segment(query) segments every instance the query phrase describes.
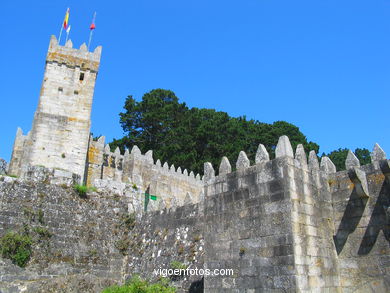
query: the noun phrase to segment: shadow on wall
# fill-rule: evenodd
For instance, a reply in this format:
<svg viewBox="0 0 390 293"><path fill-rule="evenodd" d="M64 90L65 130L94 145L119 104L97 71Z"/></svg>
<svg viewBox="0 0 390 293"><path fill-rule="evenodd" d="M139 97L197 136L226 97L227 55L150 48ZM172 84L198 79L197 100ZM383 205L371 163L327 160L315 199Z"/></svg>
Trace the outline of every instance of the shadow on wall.
<svg viewBox="0 0 390 293"><path fill-rule="evenodd" d="M387 210L390 206L390 185L387 179L383 183L383 184L374 208L370 218L370 220L358 251L358 255L367 255L373 247L381 230L383 230L386 240L390 243L390 220L387 214ZM334 237L334 241L337 252L337 254L340 254L348 238L349 234L353 233L357 227L363 214L365 208L367 204L368 198L362 198L359 196L355 186L351 194L337 233Z"/></svg>
<svg viewBox="0 0 390 293"><path fill-rule="evenodd" d="M374 245L381 230L383 230L383 233L387 241L390 243L390 220L387 214L387 210L390 206L390 184L386 179L383 184L373 211L368 225L364 236L358 251L358 255L365 255L369 253Z"/></svg>
<svg viewBox="0 0 390 293"><path fill-rule="evenodd" d="M189 293L203 293L204 291L204 278L203 278L200 280L194 281L191 285L189 289Z"/></svg>

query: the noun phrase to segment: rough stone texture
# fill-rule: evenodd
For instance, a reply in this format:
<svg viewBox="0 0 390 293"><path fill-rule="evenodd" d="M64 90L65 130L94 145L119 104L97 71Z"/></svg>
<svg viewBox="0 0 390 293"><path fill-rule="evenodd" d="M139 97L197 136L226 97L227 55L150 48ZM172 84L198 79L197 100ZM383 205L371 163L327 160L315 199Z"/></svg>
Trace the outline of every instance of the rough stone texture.
<svg viewBox="0 0 390 293"><path fill-rule="evenodd" d="M52 36L47 53L45 71L38 106L34 118L31 132L27 137L23 136L19 130L15 141L13 155L11 161L11 173L20 176L24 165L42 165L49 168L60 168L78 174L83 180L86 165L90 128L90 117L94 88L100 61L101 47L96 48L94 52L81 51L67 46L60 46L54 36Z"/></svg>
<svg viewBox="0 0 390 293"><path fill-rule="evenodd" d="M190 194L193 202L198 202L203 185L201 180L192 176L188 176L188 171L184 170L182 174L180 166L176 171L173 165L169 168L166 162L161 167L161 161L157 160L155 164L152 155L152 150L143 155L138 147L134 146L130 154L127 151L123 156L119 151L112 153L108 145L104 146L104 137L96 141L90 140L88 156L88 169L87 184L92 187L98 179L120 182L126 184L135 184L140 190L145 190L149 187L152 194L158 194L165 202L166 206L171 207L171 201L175 198L178 204L183 205L186 194Z"/></svg>
<svg viewBox="0 0 390 293"><path fill-rule="evenodd" d="M204 162L204 181L206 182L211 181L214 177L215 179L215 172L213 167L211 163L210 162L206 162L205 164Z"/></svg>
<svg viewBox="0 0 390 293"><path fill-rule="evenodd" d="M297 166L300 167L307 169L308 168L307 157L304 148L302 144L299 144L296 149L295 156L296 162L298 163Z"/></svg>
<svg viewBox="0 0 390 293"><path fill-rule="evenodd" d="M0 175L6 174L7 172L7 163L4 159L0 158Z"/></svg>
<svg viewBox="0 0 390 293"><path fill-rule="evenodd" d="M317 155L316 154L314 150L312 150L311 152L310 150L309 157L309 169L312 170L319 170L320 168Z"/></svg>
<svg viewBox="0 0 390 293"><path fill-rule="evenodd" d="M80 197L72 188L54 180L71 177L68 172L31 166L22 179L0 176L0 237L10 230L19 230L27 226L35 241L32 258L24 270L0 258L0 291L5 292L42 292L49 288L57 292L97 292L107 285L121 282L135 273L154 279L153 269L169 269L173 260L193 269L233 269L234 274L230 276L204 276L205 292L388 292L390 288L389 208L390 185L381 168L374 164L331 174L315 169L308 170L297 166L294 158L285 156L243 170L215 177L210 181L205 181L204 191L195 205L189 195L185 194L184 205L179 206L174 197L169 209L162 198L145 202L143 191L123 182L105 179L96 179L97 192L88 193L86 198ZM202 283L200 276L174 278L174 283L182 292L197 283ZM352 171L365 174L369 197L359 196L359 183L351 176ZM38 227L45 228L53 235L49 238L41 238L34 230ZM134 213L135 224L127 218Z"/></svg>
<svg viewBox="0 0 390 293"><path fill-rule="evenodd" d="M205 292L378 292L388 292L390 288L389 238L388 233L389 186L381 169L375 169L375 164L366 166L357 172L366 174L370 198L362 198L359 194L359 186L351 180L347 172L329 173L320 171L314 151L310 170L298 167L293 159L285 156L266 163L248 168L244 171L231 173L226 176L216 177L212 184L205 184L205 232L205 268L234 268L234 275L229 277L205 277ZM356 243L361 243L359 250ZM366 202L370 202L369 209Z"/></svg>
<svg viewBox="0 0 390 293"><path fill-rule="evenodd" d="M73 49L71 40L64 46L59 46L56 39L52 36L46 61L45 75L31 133L24 135L18 128L8 173L21 178L0 175L0 238L9 230L27 229L34 239L33 255L26 268L22 269L0 258L0 291L6 292L98 292L104 287L113 283L122 282L134 272L156 280L153 270L170 268L172 261L179 261L192 268L217 269L233 269L234 274L229 276L208 275L204 277L205 292L390 292L390 221L390 166L381 147L376 145L372 154L373 164L362 166L350 150L346 162L347 171L337 172L329 159L323 158L320 169L316 152L310 151L308 167L303 146L298 146L295 157L288 137L281 136L275 151L277 159L270 161L266 148L260 144L256 157L256 165L251 167L245 152L240 152L236 165L237 171L232 173L229 161L223 160L217 178L211 163L205 163L204 178L187 171L154 161L152 151L143 154L137 146L122 155L118 148L113 153L102 137L94 142L89 133L93 91L101 54L101 47L89 53L84 43L79 50ZM202 282L199 277L179 277L173 280L182 292ZM70 186L82 181L98 190L81 196ZM36 228L48 230L53 236L44 238ZM157 196L156 200L144 194L146 190Z"/></svg>
<svg viewBox="0 0 390 293"><path fill-rule="evenodd" d="M374 147L373 152L371 154L371 161L374 162L378 162L384 160L386 160L386 154L382 148L376 143Z"/></svg>
<svg viewBox="0 0 390 293"><path fill-rule="evenodd" d="M354 153L350 150L349 149L345 164L347 170L351 169L355 167L360 167L360 163L359 160Z"/></svg>
<svg viewBox="0 0 390 293"><path fill-rule="evenodd" d="M332 202L334 208L333 215L335 230L334 234L336 249L338 256L339 263L340 285L345 292L389 292L390 288L390 257L389 234L389 219L386 219L386 210L390 205L390 187L389 183L385 178L380 169L375 169L373 165L368 165L361 167L367 177L368 187L371 198L361 198L358 194L355 186L351 181L347 172L337 172L332 179L333 184L331 184Z"/></svg>
<svg viewBox="0 0 390 293"><path fill-rule="evenodd" d="M244 151L240 151L236 164L236 169L239 170L244 170L250 166L250 162L245 152Z"/></svg>
<svg viewBox="0 0 390 293"><path fill-rule="evenodd" d="M255 162L256 164L260 164L260 163L269 161L269 154L264 145L263 144L259 144L258 149L256 153Z"/></svg>
<svg viewBox="0 0 390 293"><path fill-rule="evenodd" d="M204 244L201 219L203 210L202 204L191 204L173 209L164 209L154 212L143 212L143 193L122 185L123 191L112 192L108 186L101 186L97 192L89 192L86 197L81 197L71 186L47 184L46 178L34 177L37 181L0 176L0 238L8 231L19 231L27 227L34 240L32 257L25 268L20 268L14 265L7 259L0 258L0 292L100 292L103 288L123 281L135 273L154 280L159 277L153 274L153 269L164 268L171 268L171 261L178 261L192 268L203 267ZM199 277L184 276L175 279L173 284L182 292L190 287L193 282L200 281ZM34 231L39 227L47 230L53 235L48 238L42 237ZM134 225L126 219L132 214L136 215Z"/></svg>
<svg viewBox="0 0 390 293"><path fill-rule="evenodd" d="M227 157L224 156L221 161L221 163L219 169L219 175L225 175L229 173L231 173L231 166L229 161Z"/></svg>
<svg viewBox="0 0 390 293"><path fill-rule="evenodd" d="M325 156L321 158L321 164L320 166L322 171L323 171L328 174L336 173L336 167L332 161L331 161L329 157Z"/></svg>
<svg viewBox="0 0 390 293"><path fill-rule="evenodd" d="M278 143L275 150L275 154L276 158L283 157L283 156L294 157L294 155L292 147L288 137L284 135L279 138Z"/></svg>

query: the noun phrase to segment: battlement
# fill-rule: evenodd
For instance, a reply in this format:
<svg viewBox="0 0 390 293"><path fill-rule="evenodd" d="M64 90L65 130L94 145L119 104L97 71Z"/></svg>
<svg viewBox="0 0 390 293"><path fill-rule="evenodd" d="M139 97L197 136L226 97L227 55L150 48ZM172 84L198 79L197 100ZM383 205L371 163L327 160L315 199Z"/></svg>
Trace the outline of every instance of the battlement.
<svg viewBox="0 0 390 293"><path fill-rule="evenodd" d="M294 166L308 172L317 172L323 176L327 177L332 174L347 172L354 181L354 183L364 181L362 173L366 169L379 169L385 174L390 173L385 152L379 145L375 143L371 156L371 164L361 166L359 160L352 151L349 150L345 163L346 171L337 171L336 167L329 157L323 156L320 163L315 151L310 151L308 157L305 151L302 144L298 145L295 152L295 156L290 142L288 136L281 136L275 150L275 160L285 157L292 158L289 162ZM266 167L266 163L271 161L269 154L263 144L259 144L255 159L255 165L250 166L250 161L244 151L241 151L236 162L236 172L240 173L245 172L251 172L251 170L260 170ZM222 157L217 176L214 168L210 162L204 163L204 179L205 185L211 184L225 180L227 175L232 173L232 167L227 157ZM268 180L273 180L270 176ZM367 182L363 182L364 187Z"/></svg>
<svg viewBox="0 0 390 293"><path fill-rule="evenodd" d="M101 46L96 47L93 52L89 52L85 43L82 44L79 49L73 48L73 44L70 39L66 42L65 46L60 46L55 36L53 34L50 40L48 52L46 60L48 62L54 62L60 64L64 64L72 68L78 67L85 70L89 70L97 72L98 70L101 56L102 48Z"/></svg>
<svg viewBox="0 0 390 293"><path fill-rule="evenodd" d="M132 151L126 150L122 155L118 147L112 153L109 144L105 144L105 138L103 135L95 142L91 136L89 145L88 158L87 184L91 186L96 185L100 186L102 182L96 182L99 180L113 181L133 185L144 191L149 188L150 193L159 197L163 203L163 205L168 207L182 205L186 202L198 202L203 188L203 182L199 174L195 175L192 171L188 172L185 168L183 172L180 166L176 169L173 163L170 167L166 161L163 165L159 159L154 161L152 149L143 154L137 146L133 146Z"/></svg>

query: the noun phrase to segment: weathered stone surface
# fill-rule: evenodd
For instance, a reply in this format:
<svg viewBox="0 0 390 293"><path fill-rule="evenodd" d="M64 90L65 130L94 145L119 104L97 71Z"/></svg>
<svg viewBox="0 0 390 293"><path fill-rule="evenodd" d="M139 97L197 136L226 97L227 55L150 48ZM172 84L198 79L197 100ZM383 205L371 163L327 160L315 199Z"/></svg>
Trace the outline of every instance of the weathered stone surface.
<svg viewBox="0 0 390 293"><path fill-rule="evenodd" d="M275 154L276 158L283 157L283 156L294 157L294 155L292 147L288 137L284 135L279 138L278 143L275 150Z"/></svg>
<svg viewBox="0 0 390 293"><path fill-rule="evenodd" d="M215 172L213 167L211 163L210 162L206 162L205 164L204 162L204 181L207 182L215 178Z"/></svg>
<svg viewBox="0 0 390 293"><path fill-rule="evenodd" d="M136 155L141 155L141 150L137 147L139 146L134 145L131 151L131 154Z"/></svg>
<svg viewBox="0 0 390 293"><path fill-rule="evenodd" d="M2 201L0 208L0 238L8 231L20 231L27 228L34 240L32 257L24 269L15 266L7 259L0 258L0 292L25 292L34 293L51 291L56 292L100 292L105 287L119 283L130 275L141 274L145 278L159 278L152 274L153 268L170 268L171 261L176 261L198 269L203 268L203 255L204 251L203 228L198 212L198 206L189 202L187 207L178 207L173 211L161 211L143 213L143 202L138 202L142 194L134 189L126 190L126 195L116 196L106 189L98 192L88 192L86 197L81 197L71 188L66 188L41 182L29 183L13 178L15 181L8 183L0 179L0 197ZM176 280L173 284L183 291L188 290L192 282L199 280L199 275ZM51 232L51 237L41 237L36 231L47 231ZM133 212L138 214L133 223L129 215ZM161 200L158 205L164 210L165 204ZM190 194L185 199L190 201Z"/></svg>
<svg viewBox="0 0 390 293"><path fill-rule="evenodd" d="M350 150L349 149L345 164L347 170L351 169L355 167L360 167L360 163L359 160L354 153Z"/></svg>
<svg viewBox="0 0 390 293"><path fill-rule="evenodd" d="M270 160L268 152L263 144L259 144L256 154L255 161L256 164L259 164L264 162L268 162Z"/></svg>
<svg viewBox="0 0 390 293"><path fill-rule="evenodd" d="M227 157L224 156L221 161L219 168L219 175L224 175L230 173L231 173L231 166L229 161Z"/></svg>
<svg viewBox="0 0 390 293"><path fill-rule="evenodd" d="M244 151L240 151L236 164L236 169L239 170L244 170L250 167L250 162L245 152Z"/></svg>
<svg viewBox="0 0 390 293"><path fill-rule="evenodd" d="M156 162L156 166L159 167L161 167L161 162L159 158Z"/></svg>
<svg viewBox="0 0 390 293"><path fill-rule="evenodd" d="M309 157L309 169L312 170L319 170L320 168L317 155L313 149L311 152L310 150Z"/></svg>
<svg viewBox="0 0 390 293"><path fill-rule="evenodd" d="M147 161L152 164L154 163L153 155L153 151L151 150L150 150L145 153L145 157L146 161Z"/></svg>
<svg viewBox="0 0 390 293"><path fill-rule="evenodd" d="M376 143L373 150L371 154L371 161L374 162L378 162L384 160L386 160L386 154L382 148Z"/></svg>
<svg viewBox="0 0 390 293"><path fill-rule="evenodd" d="M7 172L7 163L4 159L0 158L0 175L6 174Z"/></svg>
<svg viewBox="0 0 390 293"><path fill-rule="evenodd" d="M329 157L325 156L321 158L321 170L325 172L327 174L331 174L336 173L336 167L332 161L331 161Z"/></svg>
<svg viewBox="0 0 390 293"><path fill-rule="evenodd" d="M295 156L295 158L298 162L300 167L301 166L303 168L307 168L308 164L307 161L307 157L304 148L302 144L299 144L296 149Z"/></svg>
<svg viewBox="0 0 390 293"><path fill-rule="evenodd" d="M363 198L365 198L369 197L369 192L367 179L366 174L365 172L357 167L352 167L349 171L348 173L351 180L355 185L356 191L359 196Z"/></svg>

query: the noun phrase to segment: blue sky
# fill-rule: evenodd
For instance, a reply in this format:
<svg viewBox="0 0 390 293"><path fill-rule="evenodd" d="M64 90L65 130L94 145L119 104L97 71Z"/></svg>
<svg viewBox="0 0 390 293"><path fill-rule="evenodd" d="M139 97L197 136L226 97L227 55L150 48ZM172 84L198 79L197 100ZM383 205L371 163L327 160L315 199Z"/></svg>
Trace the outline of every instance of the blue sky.
<svg viewBox="0 0 390 293"><path fill-rule="evenodd" d="M92 115L92 133L106 135L108 141L123 136L118 115L128 94L140 99L145 92L155 88L172 89L180 99L192 107L214 108L236 116L242 115L265 122L284 120L297 125L308 139L321 145L320 153L343 147L350 148L363 147L371 149L376 141L390 154L389 115L390 101L390 0L363 1L359 0L327 1L250 0L236 1L225 0L107 1L15 1L3 0L0 19L1 42L0 51L1 110L0 115L0 156L9 161L16 129L19 125L25 133L30 130L34 112L37 106L50 34L58 35L66 8L70 7L71 40L76 47L88 41L89 27L93 12L97 11L96 28L91 47L102 45L103 50L100 70L96 85Z"/></svg>

